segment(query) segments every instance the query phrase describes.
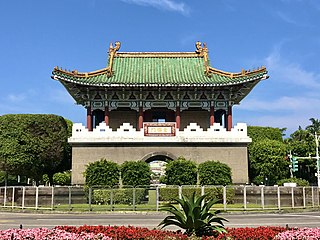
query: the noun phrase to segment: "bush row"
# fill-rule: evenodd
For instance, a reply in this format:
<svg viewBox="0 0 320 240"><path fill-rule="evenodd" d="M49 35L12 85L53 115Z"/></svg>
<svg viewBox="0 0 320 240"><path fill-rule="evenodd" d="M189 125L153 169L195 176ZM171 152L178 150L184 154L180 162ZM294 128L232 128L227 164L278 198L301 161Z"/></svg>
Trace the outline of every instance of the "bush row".
<svg viewBox="0 0 320 240"><path fill-rule="evenodd" d="M168 187L164 188L160 188L160 194L159 199L160 201L171 202L175 199L179 197L179 191L177 187ZM208 188L205 188L205 194L208 194L208 198L213 199L217 199L217 203L223 203L223 187L212 187ZM187 197L191 197L194 191L196 194L196 196L201 196L201 188L199 187L192 187L188 188L182 188L182 194ZM228 188L227 187L226 193L226 197L227 203L232 203L232 199L234 198L235 194L235 193L234 189Z"/></svg>
<svg viewBox="0 0 320 240"><path fill-rule="evenodd" d="M215 161L209 161L202 163L197 166L195 162L186 159L180 156L177 160L169 161L167 165L166 164L165 175L160 182L169 185L194 185L198 184L205 185L230 185L232 182L232 177L231 168L225 164ZM88 164L84 173L86 186L94 186L98 185L107 186L119 185L120 175L121 175L122 184L134 186L143 185L149 185L150 183L152 173L148 164L142 161L126 161L120 166L116 163L102 158L101 160ZM199 181L197 180L199 176Z"/></svg>
<svg viewBox="0 0 320 240"><path fill-rule="evenodd" d="M135 194L135 203L137 204L141 204L146 197L147 191L148 190L136 188L121 188L119 189L96 189L98 190L93 189L92 199L93 203L100 204L133 204L133 197Z"/></svg>
<svg viewBox="0 0 320 240"><path fill-rule="evenodd" d="M92 202L96 204L133 204L133 196L135 196L135 203L140 204L148 200L148 196L150 193L150 190L141 188L135 188L103 189L92 189ZM159 201L168 202L172 202L179 197L179 190L177 186L173 187L168 186L159 188ZM211 187L209 188L205 188L205 194L208 194L208 199L217 199L217 203L223 203L223 187ZM189 188L182 188L182 194L189 197L195 192L197 196L201 196L201 187L191 187ZM235 195L234 189L228 188L226 192L226 199L228 204L231 203ZM156 190L151 190L152 191Z"/></svg>

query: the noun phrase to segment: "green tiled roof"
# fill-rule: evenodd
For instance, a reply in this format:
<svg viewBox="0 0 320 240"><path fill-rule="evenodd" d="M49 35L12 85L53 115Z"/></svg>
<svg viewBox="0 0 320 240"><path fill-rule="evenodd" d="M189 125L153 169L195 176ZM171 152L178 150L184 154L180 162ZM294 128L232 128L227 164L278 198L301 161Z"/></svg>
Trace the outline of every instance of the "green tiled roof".
<svg viewBox="0 0 320 240"><path fill-rule="evenodd" d="M199 85L204 86L218 86L233 85L249 81L259 80L267 77L267 70L264 68L250 72L243 71L242 73L229 73L214 69L209 66L206 73L205 61L203 57L191 52L192 53L116 53L112 63L112 72L110 75L110 69L106 68L94 72L86 73L70 72L55 68L53 72L53 78L60 81L72 82L83 85L102 86L191 86L195 86Z"/></svg>

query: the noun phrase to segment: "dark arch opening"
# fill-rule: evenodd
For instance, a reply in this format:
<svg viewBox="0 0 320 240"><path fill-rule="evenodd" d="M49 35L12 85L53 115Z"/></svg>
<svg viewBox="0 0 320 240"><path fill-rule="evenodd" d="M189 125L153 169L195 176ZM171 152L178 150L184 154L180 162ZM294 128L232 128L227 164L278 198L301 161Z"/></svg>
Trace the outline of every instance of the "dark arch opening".
<svg viewBox="0 0 320 240"><path fill-rule="evenodd" d="M152 172L151 179L151 183L154 184L160 184L161 182L162 177L164 177L165 173L165 169L166 165L168 162L173 160L177 158L172 154L167 152L155 152L153 153L147 154L142 160L149 164L151 172Z"/></svg>
<svg viewBox="0 0 320 240"><path fill-rule="evenodd" d="M145 155L142 159L142 161L144 161L148 163L155 161L162 161L167 162L172 160L177 159L177 157L170 153L166 152L155 152Z"/></svg>

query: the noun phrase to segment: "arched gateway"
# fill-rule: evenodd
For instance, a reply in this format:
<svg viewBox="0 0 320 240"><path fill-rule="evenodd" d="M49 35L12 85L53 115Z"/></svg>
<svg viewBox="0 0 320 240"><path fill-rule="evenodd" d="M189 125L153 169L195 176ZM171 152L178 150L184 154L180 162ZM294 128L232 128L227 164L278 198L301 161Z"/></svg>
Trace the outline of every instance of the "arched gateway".
<svg viewBox="0 0 320 240"><path fill-rule="evenodd" d="M109 50L108 66L98 71L81 73L76 70L70 71L54 68L52 78L61 82L77 103L84 106L87 110L87 127L80 124L74 124L72 136L69 141L72 146L72 184L84 184L83 174L86 164L105 158L120 163L129 160L140 160L153 153L166 153L176 157L181 156L199 163L209 160L216 160L228 164L232 170L234 183L244 183L248 181L247 144L252 141L247 135L247 128L245 123L232 124L232 107L238 104L253 88L260 81L268 78L266 67L251 71L242 70L238 73L232 73L221 71L210 66L207 45L196 42L196 50L192 52L119 52L121 42L116 42L115 47L111 44Z"/></svg>

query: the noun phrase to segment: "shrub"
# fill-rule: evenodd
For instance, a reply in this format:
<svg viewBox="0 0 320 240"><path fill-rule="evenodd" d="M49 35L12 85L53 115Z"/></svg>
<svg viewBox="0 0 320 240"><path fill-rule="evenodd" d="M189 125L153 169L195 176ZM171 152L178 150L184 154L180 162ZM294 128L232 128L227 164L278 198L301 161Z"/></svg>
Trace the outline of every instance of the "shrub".
<svg viewBox="0 0 320 240"><path fill-rule="evenodd" d="M125 161L121 166L121 171L122 183L129 186L148 185L150 184L151 176L151 172L150 167L146 162L140 161Z"/></svg>
<svg viewBox="0 0 320 240"><path fill-rule="evenodd" d="M97 185L104 186L113 186L118 184L119 182L120 173L118 164L114 162L106 160L107 159L101 159L101 160L91 163L88 164L84 173L85 181L86 186L93 186Z"/></svg>
<svg viewBox="0 0 320 240"><path fill-rule="evenodd" d="M54 184L59 185L70 185L71 183L71 171L67 171L63 172L55 173L53 176L53 180Z"/></svg>
<svg viewBox="0 0 320 240"><path fill-rule="evenodd" d="M169 202L174 202L174 198L175 199L179 197L179 193L178 186L174 187L170 186L165 187L159 188L159 199L160 201ZM209 195L208 196L207 199L216 199L218 204L219 203L223 203L223 188L221 187L217 187L212 186L208 187L205 187L205 194ZM195 191L196 196L200 196L201 194L201 188L199 187L182 187L182 194L188 197L190 197ZM226 193L226 198L227 203L232 203L235 195L235 190L232 188L227 188Z"/></svg>
<svg viewBox="0 0 320 240"><path fill-rule="evenodd" d="M206 162L199 164L198 168L199 174L200 184L203 185L228 185L232 183L231 172L231 168L226 164L222 163L218 161L206 161Z"/></svg>
<svg viewBox="0 0 320 240"><path fill-rule="evenodd" d="M194 191L192 196L188 198L183 195L181 199L176 198L176 200L180 206L181 211L175 206L171 204L167 204L163 206L161 206L161 210L167 211L173 215L167 217L157 226L162 226L162 228L167 226L174 225L186 230L186 234L190 236L194 234L199 237L204 236L212 236L219 233L226 232L223 222L228 220L216 216L219 211L211 212L210 213L210 209L216 200L205 201L206 195L197 197Z"/></svg>
<svg viewBox="0 0 320 240"><path fill-rule="evenodd" d="M176 160L170 161L166 166L165 172L165 176L164 180L166 184L171 185L195 185L197 181L197 168L196 164L192 161L191 160L187 160L182 157L180 157Z"/></svg>
<svg viewBox="0 0 320 240"><path fill-rule="evenodd" d="M166 202L170 202L174 201L175 198L179 197L179 191L178 186L173 187L169 186L165 186L167 187L163 187L159 188L159 200L162 201Z"/></svg>
<svg viewBox="0 0 320 240"><path fill-rule="evenodd" d="M309 182L307 180L299 178L294 177L292 178L282 179L277 182L277 183L279 186L283 186L284 183L296 183L298 187L299 186L309 186Z"/></svg>
<svg viewBox="0 0 320 240"><path fill-rule="evenodd" d="M136 188L120 188L118 189L96 189L98 190L93 189L93 193L92 198L93 202L99 204L111 204L111 195L112 197L112 204L132 204L133 202L133 191L135 191L135 203L138 204L142 203L145 198L146 189Z"/></svg>

